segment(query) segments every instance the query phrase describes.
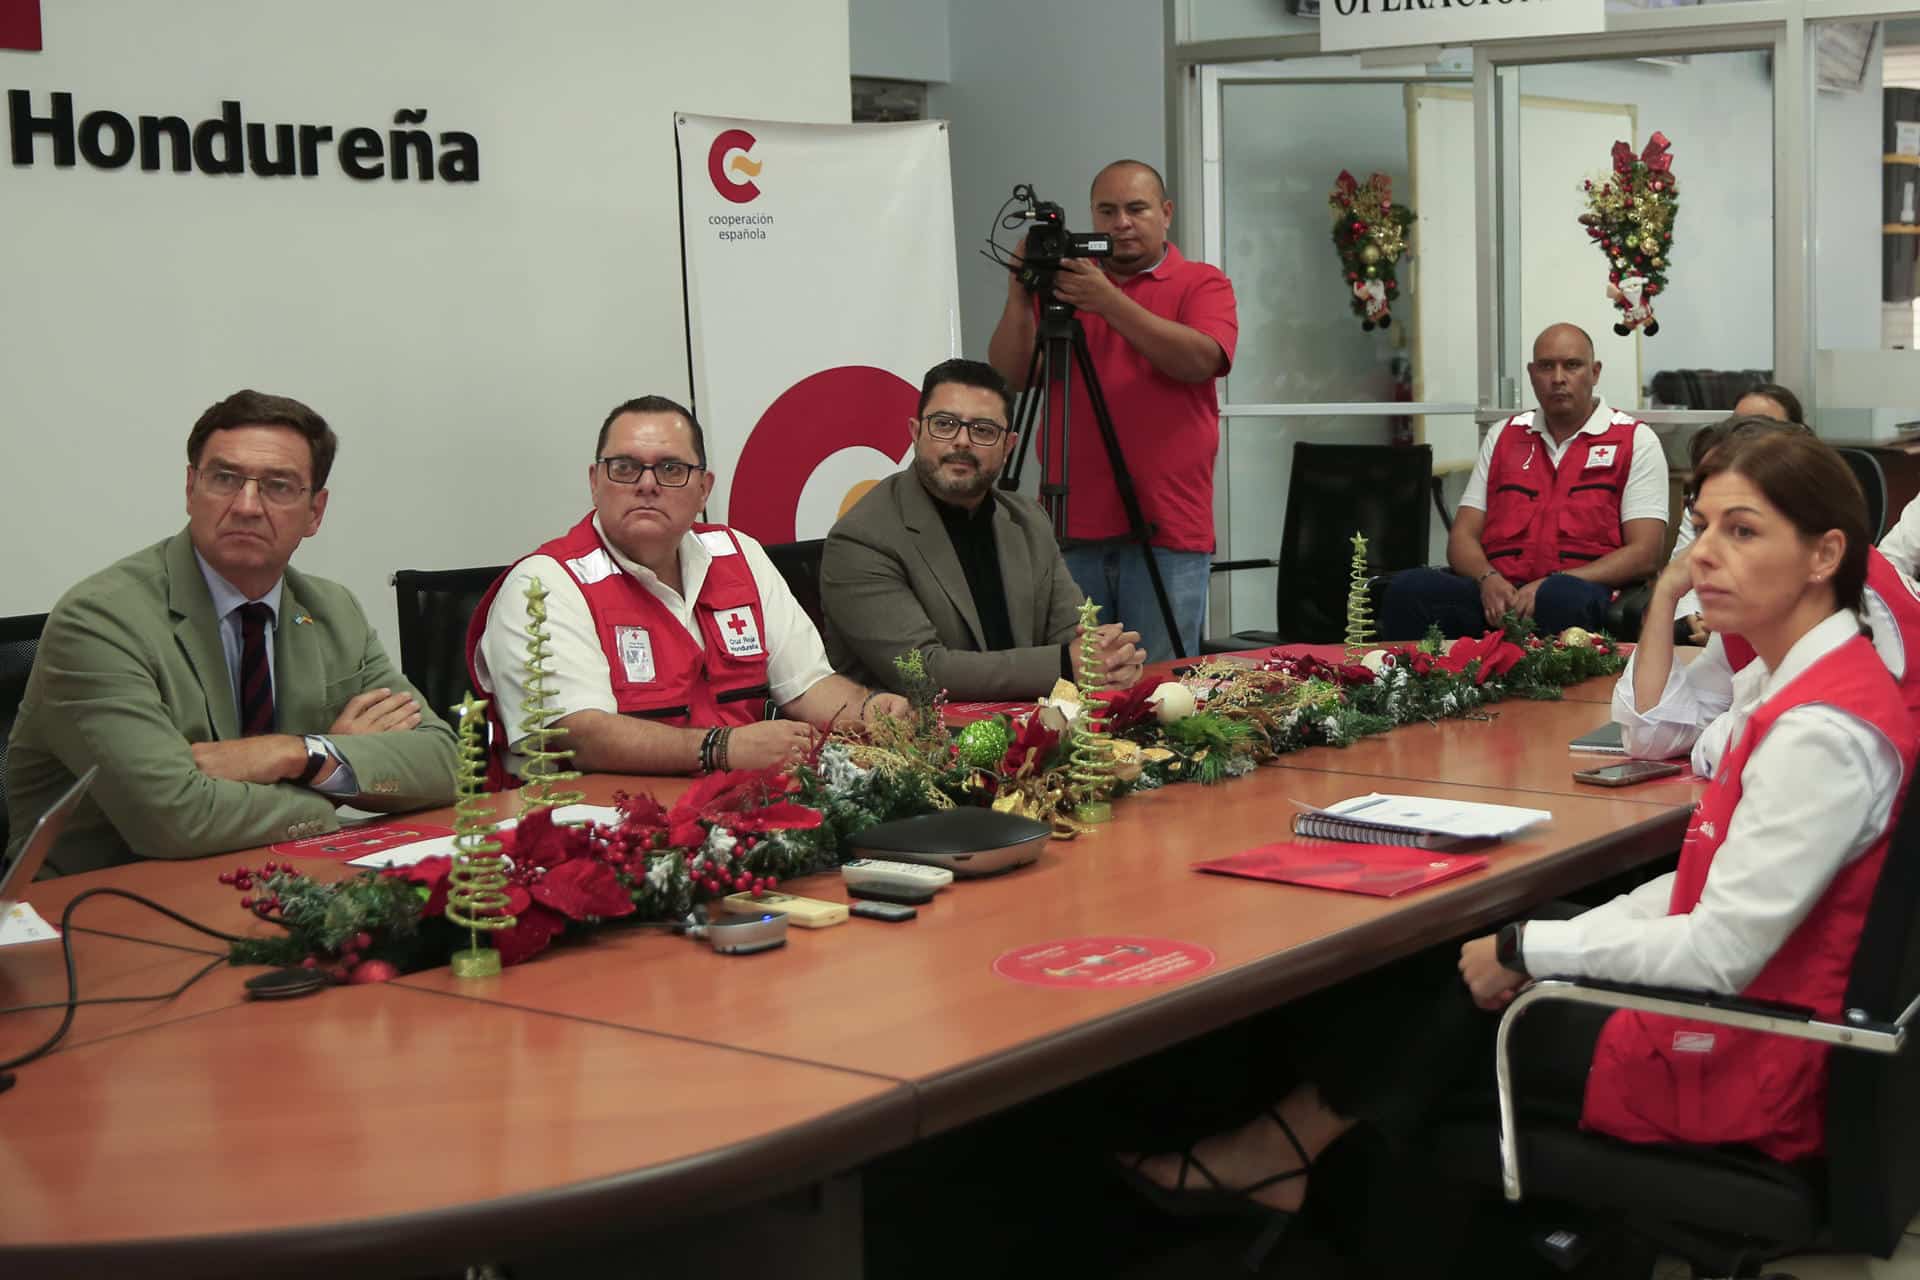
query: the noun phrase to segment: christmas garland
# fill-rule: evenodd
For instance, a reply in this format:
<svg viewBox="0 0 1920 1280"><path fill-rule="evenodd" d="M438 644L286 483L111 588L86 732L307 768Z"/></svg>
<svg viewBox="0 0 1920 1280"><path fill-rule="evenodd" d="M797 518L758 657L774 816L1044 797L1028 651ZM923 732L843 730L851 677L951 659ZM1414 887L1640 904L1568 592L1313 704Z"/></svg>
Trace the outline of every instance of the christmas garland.
<svg viewBox="0 0 1920 1280"><path fill-rule="evenodd" d="M1510 614L1502 630L1445 644L1435 632L1419 645L1370 648L1349 663L1273 654L1263 660L1213 659L1180 680L1116 690L1066 685L1024 717L976 722L954 736L938 715L943 695L926 681L913 684L913 715L821 741L807 762L787 771L718 773L700 779L669 808L645 794L617 793L618 821L570 826L556 823L551 806L525 812L513 830L488 833L463 811L463 850L498 842L482 856L508 859L497 917L512 923L486 932L504 967L523 963L569 935L622 922L678 923L699 903L833 868L849 856L854 836L877 823L959 805L985 805L1049 821L1063 838L1087 830L1075 813L1086 798L1186 782L1215 783L1304 746L1346 744L1400 724L1467 715L1504 698L1557 698L1562 687L1624 666L1610 639L1574 630L1548 641ZM367 982L444 964L478 942L447 905L461 853L325 884L286 862L224 872L219 879L243 894L240 905L284 932L232 945L233 963L317 967L339 981Z"/></svg>
<svg viewBox="0 0 1920 1280"><path fill-rule="evenodd" d="M1678 205L1669 140L1657 130L1638 157L1624 140L1613 143L1611 171L1583 183L1587 209L1578 219L1608 260L1608 297L1622 314L1613 331L1622 337L1641 327L1650 338L1659 331L1650 299L1666 291L1672 251L1672 229Z"/></svg>
<svg viewBox="0 0 1920 1280"><path fill-rule="evenodd" d="M1349 306L1366 331L1391 325L1390 305L1397 300L1396 262L1407 249L1407 235L1415 216L1408 207L1391 201L1391 178L1375 171L1365 184L1358 183L1348 171L1342 170L1327 201L1333 221L1332 236L1350 291Z"/></svg>

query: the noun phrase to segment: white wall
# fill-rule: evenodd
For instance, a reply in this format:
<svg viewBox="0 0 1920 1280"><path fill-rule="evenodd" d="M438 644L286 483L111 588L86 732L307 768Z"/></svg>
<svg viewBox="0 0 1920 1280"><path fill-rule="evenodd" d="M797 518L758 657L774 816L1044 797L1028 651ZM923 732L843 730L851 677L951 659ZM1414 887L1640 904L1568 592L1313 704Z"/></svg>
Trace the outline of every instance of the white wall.
<svg viewBox="0 0 1920 1280"><path fill-rule="evenodd" d="M1814 126L1815 346L1820 349L1861 350L1882 346L1881 259L1883 122L1881 85L1884 43L1876 40L1865 76L1866 89L1856 93L1821 92L1816 96ZM1823 434L1837 438L1891 437L1894 423L1914 418L1915 410L1888 407L1880 412L1858 409L1808 409ZM1817 388L1816 399L1824 399L1839 388Z"/></svg>
<svg viewBox="0 0 1920 1280"><path fill-rule="evenodd" d="M940 83L952 79L947 0L849 0L851 71L855 76Z"/></svg>
<svg viewBox="0 0 1920 1280"><path fill-rule="evenodd" d="M328 416L343 441L325 525L295 563L350 585L394 644L391 569L499 563L561 530L586 508L585 467L604 411L631 394L687 394L671 113L675 110L844 123L848 114L847 0L746 0L720 7L577 0L560 9L506 2L334 0L325 6L263 6L244 0L161 6L138 0L66 0L44 6L45 53L0 53L0 89L74 92L77 108L206 118L237 98L249 120L388 128L397 108L428 107L427 128L467 130L480 140L479 183L352 182L329 159L312 179L55 169L51 162L0 170L0 416L14 465L0 472L0 518L14 553L0 579L0 614L45 610L71 582L183 524L184 438L205 406L242 385L297 396Z"/></svg>
<svg viewBox="0 0 1920 1280"><path fill-rule="evenodd" d="M952 83L937 87L929 94L929 114L952 121L953 186L965 354L981 359L1005 299L1006 275L978 255L1000 206L1016 183L1033 183L1043 198L1063 204L1072 230L1090 229L1088 191L1095 171L1115 158L1136 157L1164 170L1166 142L1164 18L1162 0L955 0L951 8ZM1184 193L1174 191L1177 221Z"/></svg>

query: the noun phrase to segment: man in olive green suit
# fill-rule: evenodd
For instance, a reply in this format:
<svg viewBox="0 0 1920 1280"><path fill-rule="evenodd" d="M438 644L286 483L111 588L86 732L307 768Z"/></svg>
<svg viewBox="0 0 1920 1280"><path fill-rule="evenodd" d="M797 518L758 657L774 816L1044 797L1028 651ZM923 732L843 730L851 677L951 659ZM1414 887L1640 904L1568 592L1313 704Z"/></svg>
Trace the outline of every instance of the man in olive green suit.
<svg viewBox="0 0 1920 1280"><path fill-rule="evenodd" d="M1074 677L1082 660L1077 613L1082 599L1057 545L1049 518L1033 500L993 488L1017 440L1009 428L1011 392L1003 377L983 362L955 358L934 367L924 378L917 414L908 424L914 443L913 465L879 483L833 526L823 550L821 585L828 655L836 669L881 688L903 689L894 658L918 649L929 675L956 700L1020 700L1048 694L1057 679ZM1138 679L1144 658L1136 634L1111 621L1095 629L1096 645L1111 680L1123 688Z"/></svg>
<svg viewBox="0 0 1920 1280"><path fill-rule="evenodd" d="M6 796L13 854L41 813L91 765L101 772L49 858L48 867L64 875L148 857L193 857L336 830L335 803L393 812L449 803L453 795L454 736L393 667L353 595L338 584L287 569L293 550L320 527L337 438L321 417L299 401L243 390L207 410L188 437L187 528L72 587L49 616L10 741Z"/></svg>

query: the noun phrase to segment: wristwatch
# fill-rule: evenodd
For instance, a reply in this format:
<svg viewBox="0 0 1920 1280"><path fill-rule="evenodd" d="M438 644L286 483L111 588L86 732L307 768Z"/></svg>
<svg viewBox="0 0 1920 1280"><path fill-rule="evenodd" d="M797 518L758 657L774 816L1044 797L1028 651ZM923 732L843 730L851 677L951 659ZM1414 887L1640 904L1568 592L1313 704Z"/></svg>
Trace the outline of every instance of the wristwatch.
<svg viewBox="0 0 1920 1280"><path fill-rule="evenodd" d="M1498 931L1495 938L1496 960L1504 969L1530 977L1524 961L1523 944L1524 923L1509 923Z"/></svg>
<svg viewBox="0 0 1920 1280"><path fill-rule="evenodd" d="M301 785L310 785L332 757L325 739L317 735L305 735L302 740L307 752L305 768L294 781Z"/></svg>
<svg viewBox="0 0 1920 1280"><path fill-rule="evenodd" d="M1491 567L1474 579L1476 585L1484 582L1488 578L1498 573L1497 567Z"/></svg>

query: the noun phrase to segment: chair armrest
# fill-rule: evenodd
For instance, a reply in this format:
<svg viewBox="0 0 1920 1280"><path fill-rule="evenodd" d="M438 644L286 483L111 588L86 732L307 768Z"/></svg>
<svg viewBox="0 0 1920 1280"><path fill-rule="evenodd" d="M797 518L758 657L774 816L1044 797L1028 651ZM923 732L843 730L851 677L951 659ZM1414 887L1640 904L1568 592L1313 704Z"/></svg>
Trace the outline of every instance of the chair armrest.
<svg viewBox="0 0 1920 1280"><path fill-rule="evenodd" d="M1521 1200L1522 1190L1509 1047L1513 1026L1532 1004L1553 1000L1678 1017L1886 1055L1902 1053L1909 1024L1920 1004L1919 996L1891 1023L1872 1020L1861 1010L1849 1010L1843 1021L1826 1021L1804 1007L1702 992L1592 980L1543 979L1524 987L1503 1013L1496 1040L1496 1075L1500 1124L1499 1146L1504 1194L1509 1201Z"/></svg>

